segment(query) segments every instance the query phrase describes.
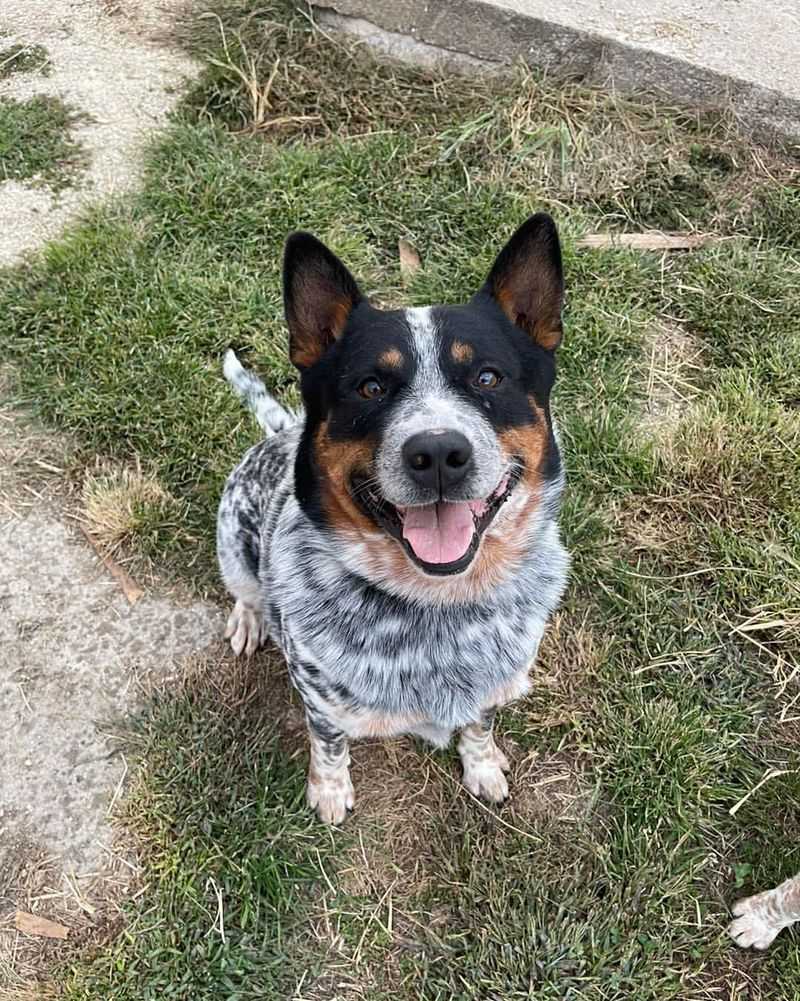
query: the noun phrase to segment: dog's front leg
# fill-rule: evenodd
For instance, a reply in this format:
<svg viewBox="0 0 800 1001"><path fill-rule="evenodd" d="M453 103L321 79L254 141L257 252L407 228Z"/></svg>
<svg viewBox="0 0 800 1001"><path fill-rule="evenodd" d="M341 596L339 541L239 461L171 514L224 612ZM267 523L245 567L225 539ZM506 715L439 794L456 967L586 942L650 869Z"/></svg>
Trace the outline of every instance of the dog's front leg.
<svg viewBox="0 0 800 1001"><path fill-rule="evenodd" d="M354 792L349 771L350 758L347 738L345 734L331 726L323 717L309 712L307 718L310 741L310 759L308 776L307 799L309 806L317 811L319 818L325 823L339 825L345 820L348 810L354 807Z"/></svg>
<svg viewBox="0 0 800 1001"><path fill-rule="evenodd" d="M480 721L468 725L462 730L458 746L463 768L463 781L468 790L476 796L495 802L500 802L508 796L508 786L504 773L509 770L508 760L495 743L492 729L496 710L492 709L483 713Z"/></svg>
<svg viewBox="0 0 800 1001"><path fill-rule="evenodd" d="M734 919L729 926L728 931L731 936L740 946L766 949L782 929L800 920L800 876L796 876L772 889L738 901L733 906Z"/></svg>

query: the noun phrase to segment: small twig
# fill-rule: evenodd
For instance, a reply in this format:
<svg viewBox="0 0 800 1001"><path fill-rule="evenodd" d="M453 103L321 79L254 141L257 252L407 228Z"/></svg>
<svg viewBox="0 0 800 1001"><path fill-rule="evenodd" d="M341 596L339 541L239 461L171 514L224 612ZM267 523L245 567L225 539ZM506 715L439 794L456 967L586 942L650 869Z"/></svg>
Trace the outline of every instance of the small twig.
<svg viewBox="0 0 800 1001"><path fill-rule="evenodd" d="M96 540L84 525L80 525L81 530L98 556L114 579L118 582L129 604L134 605L143 597L144 592L136 583L129 574L106 553L101 548Z"/></svg>
<svg viewBox="0 0 800 1001"><path fill-rule="evenodd" d="M668 251L696 249L718 241L710 234L673 234L656 231L638 233L601 233L589 234L577 240L575 245L579 248L599 249L626 248L636 250L664 250Z"/></svg>
<svg viewBox="0 0 800 1001"><path fill-rule="evenodd" d="M327 885L334 897L336 896L336 890L331 881L325 869L319 849L317 847L316 852L320 871Z"/></svg>
<svg viewBox="0 0 800 1001"><path fill-rule="evenodd" d="M357 966L361 959L361 951L367 934L372 923L374 922L386 932L390 935L388 928L381 922L377 916L381 907L386 899L391 893L398 881L398 876L389 886L375 905L365 926L356 948L353 958L353 963Z"/></svg>
<svg viewBox="0 0 800 1001"><path fill-rule="evenodd" d="M26 695L22 684L18 683L19 690L23 701L29 713L33 716L33 710L28 700Z"/></svg>
<svg viewBox="0 0 800 1001"><path fill-rule="evenodd" d="M675 575L668 575L664 576L643 574L620 567L620 572L632 577L640 579L656 581L671 581L689 578L708 573L723 571L734 571L762 576L766 575L766 571L760 571L745 567L739 567L731 565L719 565L690 571Z"/></svg>
<svg viewBox="0 0 800 1001"><path fill-rule="evenodd" d="M217 916L208 934L215 930L219 932L223 944L226 944L226 938L224 926L224 914L222 894L213 877L209 877L206 886L210 884L215 894L217 901Z"/></svg>
<svg viewBox="0 0 800 1001"><path fill-rule="evenodd" d="M122 758L124 769L117 784L110 803L105 814L108 818L112 817L114 808L122 791L128 772L128 768L127 761L123 754Z"/></svg>
<svg viewBox="0 0 800 1001"><path fill-rule="evenodd" d="M60 474L64 474L64 469L43 460L38 459L34 460L34 464L43 469L49 472Z"/></svg>

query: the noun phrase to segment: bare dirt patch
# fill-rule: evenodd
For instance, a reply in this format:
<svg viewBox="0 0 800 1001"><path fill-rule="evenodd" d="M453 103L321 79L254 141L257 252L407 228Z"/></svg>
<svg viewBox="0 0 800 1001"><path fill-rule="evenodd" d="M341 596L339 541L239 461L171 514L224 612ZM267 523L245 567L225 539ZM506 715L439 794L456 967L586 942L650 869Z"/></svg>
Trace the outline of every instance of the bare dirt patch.
<svg viewBox="0 0 800 1001"><path fill-rule="evenodd" d="M358 837L339 873L341 884L346 891L357 895L381 895L390 891L400 900L421 892L430 880L430 861L424 846L420 842L420 832L426 829L431 821L445 816L453 798L467 795L458 783L448 781L442 766L416 742L409 737L354 745L352 752L352 773L356 794L356 811L354 818L358 825Z"/></svg>
<svg viewBox="0 0 800 1001"><path fill-rule="evenodd" d="M534 827L541 826L546 822L572 823L584 820L591 811L593 800L592 788L579 767L574 755L565 751L542 755L534 750L519 764L514 773L514 794L511 805L515 817Z"/></svg>

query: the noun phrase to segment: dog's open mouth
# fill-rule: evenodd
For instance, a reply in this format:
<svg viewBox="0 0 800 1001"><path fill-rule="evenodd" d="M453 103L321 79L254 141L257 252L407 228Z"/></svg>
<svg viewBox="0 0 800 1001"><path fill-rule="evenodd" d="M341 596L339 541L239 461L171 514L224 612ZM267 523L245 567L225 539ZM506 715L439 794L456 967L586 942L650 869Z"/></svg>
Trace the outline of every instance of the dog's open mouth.
<svg viewBox="0 0 800 1001"><path fill-rule="evenodd" d="M386 532L401 543L412 561L427 573L435 575L448 575L462 572L469 566L478 550L483 535L502 506L508 499L521 476L521 463L515 462L512 470L504 475L496 489L486 499L454 502L445 501L421 506L407 507L394 506L379 495L372 479L354 478L351 485L353 495L363 510Z"/></svg>

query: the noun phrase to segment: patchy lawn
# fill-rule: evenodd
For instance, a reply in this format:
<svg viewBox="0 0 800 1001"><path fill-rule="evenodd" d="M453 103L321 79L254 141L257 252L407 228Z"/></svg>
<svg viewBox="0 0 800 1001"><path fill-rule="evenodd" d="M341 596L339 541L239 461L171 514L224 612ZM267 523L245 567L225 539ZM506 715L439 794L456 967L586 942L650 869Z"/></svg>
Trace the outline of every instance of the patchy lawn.
<svg viewBox="0 0 800 1001"><path fill-rule="evenodd" d="M40 45L31 45L15 44L0 50L0 80L17 73L36 72L47 75L50 70L50 59L46 48Z"/></svg>
<svg viewBox="0 0 800 1001"><path fill-rule="evenodd" d="M497 731L513 762L512 799L499 813L477 804L459 787L456 759L399 740L354 748L359 807L341 833L321 829L301 805L304 759L301 717L279 660L267 653L250 666L208 665L158 697L127 736L141 763L124 815L140 842L146 873L141 894L127 907L127 929L112 945L64 974L71 999L221 998L518 999L794 999L800 991L799 940L786 932L765 957L738 952L723 935L731 900L800 870L800 333L800 161L745 144L727 121L541 81L522 68L508 81L454 79L374 64L365 52L326 36L273 2L249 17L231 1L185 30L209 67L168 131L152 147L142 193L97 211L30 265L0 276L0 338L29 401L103 460L87 482L86 504L113 543L214 589L213 516L223 478L258 431L220 379L220 354L233 344L285 398L296 398L280 308L280 253L287 231L307 227L332 244L380 304L458 301L478 286L503 240L532 210L549 209L562 229L569 298L556 399L569 475L563 532L576 560L569 597L551 629L532 696L503 713ZM711 234L705 249L670 254L578 248L586 232L656 228ZM406 282L398 271L397 242L402 236L419 249L423 267Z"/></svg>
<svg viewBox="0 0 800 1001"><path fill-rule="evenodd" d="M36 180L57 189L71 183L73 172L83 161L81 146L71 137L70 131L79 119L60 99L40 95L24 100L6 97L0 98L0 183L4 180Z"/></svg>

